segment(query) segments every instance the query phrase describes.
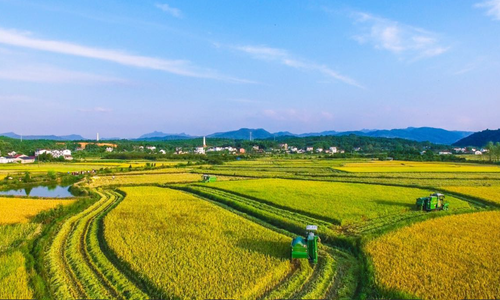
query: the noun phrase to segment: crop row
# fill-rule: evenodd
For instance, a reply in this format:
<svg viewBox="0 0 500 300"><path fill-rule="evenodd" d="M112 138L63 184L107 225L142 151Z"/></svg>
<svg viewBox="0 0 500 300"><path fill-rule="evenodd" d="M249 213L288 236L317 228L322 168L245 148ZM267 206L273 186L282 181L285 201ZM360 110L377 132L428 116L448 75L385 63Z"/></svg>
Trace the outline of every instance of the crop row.
<svg viewBox="0 0 500 300"><path fill-rule="evenodd" d="M137 297L142 299L145 295L131 283L110 263L102 252L97 237L97 221L120 199L111 193L101 194L101 199L86 210L70 218L64 223L54 239L47 254L48 256L49 268L52 279L51 285L55 298L61 299L78 298L115 298L120 299Z"/></svg>

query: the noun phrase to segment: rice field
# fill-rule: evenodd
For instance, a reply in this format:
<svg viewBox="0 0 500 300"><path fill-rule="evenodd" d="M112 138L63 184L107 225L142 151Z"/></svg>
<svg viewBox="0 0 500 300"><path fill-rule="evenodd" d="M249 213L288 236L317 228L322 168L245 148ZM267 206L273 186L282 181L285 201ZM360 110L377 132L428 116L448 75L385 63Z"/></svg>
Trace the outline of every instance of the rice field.
<svg viewBox="0 0 500 300"><path fill-rule="evenodd" d="M29 284L29 278L25 268L25 259L22 253L18 251L10 253L0 253L0 299L33 299L33 294Z"/></svg>
<svg viewBox="0 0 500 300"><path fill-rule="evenodd" d="M433 191L413 188L376 185L370 185L354 183L329 182L296 180L268 179L218 182L208 184L210 186L256 198L274 205L311 215L338 221L343 225L374 219L389 215L400 214L406 214L414 212L416 198L427 196ZM453 210L469 207L468 203L452 197L447 197Z"/></svg>
<svg viewBox="0 0 500 300"><path fill-rule="evenodd" d="M500 247L500 215L498 211L444 217L419 223L388 234L371 242L366 246L366 250L372 260L375 272L375 282L381 288L387 291L400 291L411 297L427 299L495 299L500 295L500 257L497 252Z"/></svg>
<svg viewBox="0 0 500 300"><path fill-rule="evenodd" d="M395 172L400 173L438 172L447 173L477 173L500 172L500 166L495 166L479 164L465 163L451 163L429 162L419 162L397 161L372 161L366 162L346 163L338 167L334 167L335 169L347 172L364 173L364 172L387 173Z"/></svg>
<svg viewBox="0 0 500 300"><path fill-rule="evenodd" d="M68 205L74 202L74 200L46 199L40 200L41 199L18 198L0 197L0 224L26 223L33 217L42 211L54 208L59 205Z"/></svg>
<svg viewBox="0 0 500 300"><path fill-rule="evenodd" d="M481 198L495 203L500 204L500 184L495 186L444 186L443 188L448 191L468 195L474 197Z"/></svg>
<svg viewBox="0 0 500 300"><path fill-rule="evenodd" d="M263 294L292 270L287 255L290 239L211 204L179 191L151 187L123 188L127 195L126 199L105 218L105 236L110 246L120 259L131 265L132 269L138 272L163 291L166 298L199 299L231 298L238 299L253 299Z"/></svg>

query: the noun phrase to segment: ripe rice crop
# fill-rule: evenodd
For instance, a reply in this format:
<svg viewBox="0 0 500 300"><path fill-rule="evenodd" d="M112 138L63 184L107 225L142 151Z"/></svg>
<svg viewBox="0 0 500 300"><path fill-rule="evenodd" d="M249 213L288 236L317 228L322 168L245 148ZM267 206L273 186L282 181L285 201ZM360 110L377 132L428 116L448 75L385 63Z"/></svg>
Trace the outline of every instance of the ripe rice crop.
<svg viewBox="0 0 500 300"><path fill-rule="evenodd" d="M415 211L416 198L430 195L431 191L416 188L398 187L368 184L293 180L271 179L235 181L211 183L211 186L257 198L269 203L311 215L323 217L339 221L342 225L350 223L373 219L387 215L411 213ZM469 208L468 203L449 196L445 198L450 202L450 209Z"/></svg>
<svg viewBox="0 0 500 300"><path fill-rule="evenodd" d="M289 256L290 238L274 232L214 205L179 191L154 187L122 188L128 195L104 220L105 238L111 249L134 270L164 293L162 298L203 299L227 298L240 299L252 299L256 298L275 286L291 271Z"/></svg>
<svg viewBox="0 0 500 300"><path fill-rule="evenodd" d="M454 173L467 172L500 172L500 167L496 166L476 164L466 163L452 163L430 162L419 162L397 161L369 161L371 162L351 163L346 163L339 167L335 167L335 169L348 172L400 172L398 173L407 172L450 172Z"/></svg>
<svg viewBox="0 0 500 300"><path fill-rule="evenodd" d="M53 208L59 205L65 205L70 204L74 202L74 200L48 200L50 199L45 200L20 198L0 198L0 224L24 223L28 222L30 218L38 214L39 212Z"/></svg>
<svg viewBox="0 0 500 300"><path fill-rule="evenodd" d="M388 234L367 244L365 248L372 260L375 271L375 280L377 285L384 290L399 291L416 298L433 299L495 299L500 295L500 257L497 252L500 247L500 212L496 211L451 216L430 220L410 226Z"/></svg>
<svg viewBox="0 0 500 300"><path fill-rule="evenodd" d="M0 254L0 299L33 299L33 294L29 286L29 279L25 267L25 259L22 253L18 251L15 251L11 253Z"/></svg>
<svg viewBox="0 0 500 300"><path fill-rule="evenodd" d="M114 176L96 176L92 178L91 187L96 187L108 185L117 185L138 184L136 185L145 184L157 184L200 181L201 177L199 174L183 173L175 174L152 174L130 175L120 175Z"/></svg>
<svg viewBox="0 0 500 300"><path fill-rule="evenodd" d="M474 197L480 198L496 203L500 204L500 185L495 186L448 186L442 187L446 190L463 194L468 195Z"/></svg>
<svg viewBox="0 0 500 300"><path fill-rule="evenodd" d="M17 242L25 240L29 238L39 229L40 225L32 223L25 224L20 224L0 225L0 252L4 250L9 248L13 244Z"/></svg>

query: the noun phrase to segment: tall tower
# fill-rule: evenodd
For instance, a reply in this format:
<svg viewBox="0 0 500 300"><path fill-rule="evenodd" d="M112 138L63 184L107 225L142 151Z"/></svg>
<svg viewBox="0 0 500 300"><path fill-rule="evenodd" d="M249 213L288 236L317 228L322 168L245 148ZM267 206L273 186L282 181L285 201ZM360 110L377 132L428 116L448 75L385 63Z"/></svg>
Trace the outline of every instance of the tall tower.
<svg viewBox="0 0 500 300"><path fill-rule="evenodd" d="M98 143L99 139L99 133L97 133L96 140Z"/></svg>
<svg viewBox="0 0 500 300"><path fill-rule="evenodd" d="M206 142L206 138L204 135L203 140L203 147L206 148L207 147Z"/></svg>

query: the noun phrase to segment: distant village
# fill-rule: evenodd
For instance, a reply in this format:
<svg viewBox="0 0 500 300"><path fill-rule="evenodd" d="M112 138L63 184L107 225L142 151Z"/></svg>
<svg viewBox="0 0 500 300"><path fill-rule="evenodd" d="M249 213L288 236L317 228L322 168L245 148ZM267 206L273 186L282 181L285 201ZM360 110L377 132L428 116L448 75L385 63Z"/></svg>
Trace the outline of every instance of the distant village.
<svg viewBox="0 0 500 300"><path fill-rule="evenodd" d="M246 152L265 154L277 153L298 154L325 154L329 155L346 153L344 150L334 146L326 148L309 146L301 148L285 143L279 144L279 147L273 148L261 149L258 145L254 145L246 149L241 147L225 146L207 146L205 137L203 139L203 145L196 147L189 147L187 150L182 147L177 147L171 154L177 155L192 154L204 155L213 152L222 152L234 155L243 155L248 153ZM73 161L72 151L67 149L60 150L40 149L34 152L34 156L30 156L18 153L14 151L7 153L7 156L0 156L0 164L18 163L23 164L35 163L40 155L49 155L56 160ZM489 151L485 149L466 147L468 148L453 148L448 151L441 151L437 153L440 155L466 154L475 155L483 155ZM82 142L76 151L84 151L87 145L92 144L101 147L106 147L104 151L108 153L115 152L118 145L109 143L94 143ZM144 146L134 146L134 151L139 152L148 152L154 154L166 155L167 151L163 149L159 149L155 146ZM353 149L356 153L363 150L360 146ZM421 152L422 156L426 151Z"/></svg>

